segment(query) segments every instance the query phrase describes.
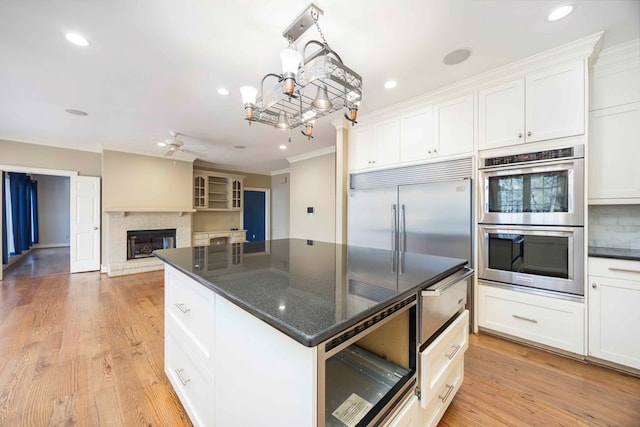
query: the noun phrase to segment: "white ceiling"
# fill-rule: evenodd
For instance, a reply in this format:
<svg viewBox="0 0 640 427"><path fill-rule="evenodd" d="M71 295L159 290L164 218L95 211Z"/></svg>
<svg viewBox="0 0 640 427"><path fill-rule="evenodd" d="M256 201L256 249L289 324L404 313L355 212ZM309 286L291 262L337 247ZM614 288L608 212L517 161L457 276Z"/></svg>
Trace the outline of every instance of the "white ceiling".
<svg viewBox="0 0 640 427"><path fill-rule="evenodd" d="M292 142L287 144L288 133L258 123L247 125L238 88L244 85L258 86L263 74L280 71L278 53L287 43L280 35L309 3L295 0L248 1L192 0L0 0L0 139L99 151L109 149L152 155L164 154L155 141L169 137L170 130L182 133L185 144L202 153L205 161L246 170L271 171L289 167L286 158L334 145L336 134L331 122L341 117L338 112L317 121L314 131L316 138L309 142L297 129L291 132ZM640 0L572 1L578 7L566 20L550 23L545 18L549 11L566 0L398 0L392 1L314 0L324 13L319 22L330 46L339 53L346 65L362 75L364 88L360 113L379 109L473 75L587 36L605 29L604 48L640 37ZM470 48L473 53L469 60L453 67L442 64L443 55L457 48ZM63 37L66 32L80 32L92 43L87 49L72 45ZM383 83L391 77L399 82L394 90L383 89ZM90 113L85 117L71 116L64 109L79 109ZM220 86L230 89L231 95L224 98L215 92ZM177 153L176 159L193 160L185 153ZM277 148L285 142L287 150ZM319 38L314 28L309 32Z"/></svg>

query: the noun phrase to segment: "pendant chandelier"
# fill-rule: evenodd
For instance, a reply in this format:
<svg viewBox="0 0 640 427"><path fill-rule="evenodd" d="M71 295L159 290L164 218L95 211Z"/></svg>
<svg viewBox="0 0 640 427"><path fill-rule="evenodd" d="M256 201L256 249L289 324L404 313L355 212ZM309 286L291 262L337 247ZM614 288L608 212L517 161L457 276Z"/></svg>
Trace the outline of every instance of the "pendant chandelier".
<svg viewBox="0 0 640 427"><path fill-rule="evenodd" d="M282 67L282 74L269 73L264 76L260 85L260 90L249 86L240 87L245 111L245 119L250 122L257 122L273 126L280 129L291 129L303 126L301 133L309 138L313 138L313 126L316 119L344 108L344 117L354 125L356 122L358 108L362 95L362 79L360 75L344 65L339 55L330 48L317 22L323 11L311 3L305 10L282 34L288 42L288 47L280 52ZM323 41L312 40L306 43L301 55L293 43L313 25L314 24ZM268 78L275 81L270 87L265 88L265 82ZM307 53L307 48L312 46L318 48L311 53Z"/></svg>

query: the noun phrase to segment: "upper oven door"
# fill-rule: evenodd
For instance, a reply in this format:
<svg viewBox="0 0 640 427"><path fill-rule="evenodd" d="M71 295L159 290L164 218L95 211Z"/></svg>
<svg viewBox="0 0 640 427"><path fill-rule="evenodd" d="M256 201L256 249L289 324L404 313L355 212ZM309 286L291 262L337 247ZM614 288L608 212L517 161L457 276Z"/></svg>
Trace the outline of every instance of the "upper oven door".
<svg viewBox="0 0 640 427"><path fill-rule="evenodd" d="M554 225L583 226L584 222L584 177L584 158L556 162L502 167L481 170L479 183L481 187L479 192L480 204L479 223L491 224Z"/></svg>

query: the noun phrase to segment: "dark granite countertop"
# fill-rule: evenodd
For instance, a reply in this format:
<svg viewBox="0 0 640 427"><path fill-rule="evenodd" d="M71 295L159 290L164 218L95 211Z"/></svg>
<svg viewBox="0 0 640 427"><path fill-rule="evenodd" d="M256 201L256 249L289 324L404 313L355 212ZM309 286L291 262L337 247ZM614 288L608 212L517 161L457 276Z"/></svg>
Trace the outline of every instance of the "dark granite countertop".
<svg viewBox="0 0 640 427"><path fill-rule="evenodd" d="M593 257L609 258L640 261L640 250L638 249L613 248L601 247L589 246L588 251L588 256Z"/></svg>
<svg viewBox="0 0 640 427"><path fill-rule="evenodd" d="M405 298L418 290L432 285L463 267L467 262L461 259L419 254L404 253L402 275L393 272L391 251L296 239L284 239L264 242L253 242L224 245L157 250L154 255L233 303L304 345L310 347L315 346L389 305Z"/></svg>

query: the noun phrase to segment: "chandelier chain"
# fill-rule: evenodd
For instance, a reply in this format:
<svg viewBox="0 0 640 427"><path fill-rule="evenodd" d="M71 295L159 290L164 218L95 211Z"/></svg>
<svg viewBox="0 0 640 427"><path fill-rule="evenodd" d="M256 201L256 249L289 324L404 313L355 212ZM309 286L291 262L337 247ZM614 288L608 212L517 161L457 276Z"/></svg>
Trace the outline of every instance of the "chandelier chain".
<svg viewBox="0 0 640 427"><path fill-rule="evenodd" d="M314 9L312 9L311 14L315 25L320 35L325 46L328 46L328 43L319 25L318 20L318 11Z"/></svg>

